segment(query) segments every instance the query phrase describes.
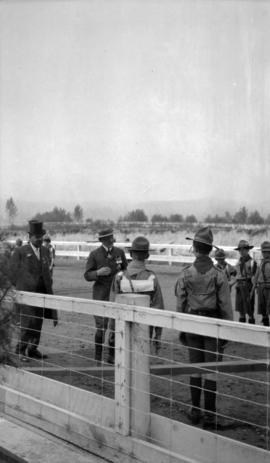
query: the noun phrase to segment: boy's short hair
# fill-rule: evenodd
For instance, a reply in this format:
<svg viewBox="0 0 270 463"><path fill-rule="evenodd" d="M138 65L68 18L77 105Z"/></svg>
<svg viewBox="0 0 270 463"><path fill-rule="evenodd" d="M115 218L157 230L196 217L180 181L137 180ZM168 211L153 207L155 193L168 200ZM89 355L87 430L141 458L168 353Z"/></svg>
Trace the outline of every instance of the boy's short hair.
<svg viewBox="0 0 270 463"><path fill-rule="evenodd" d="M213 247L210 245L199 242L193 241L193 246L195 250L196 251L200 253L205 255L209 255L212 250Z"/></svg>
<svg viewBox="0 0 270 463"><path fill-rule="evenodd" d="M130 254L132 258L134 258L139 261L143 261L147 259L148 259L149 255L149 252L147 251L130 251Z"/></svg>

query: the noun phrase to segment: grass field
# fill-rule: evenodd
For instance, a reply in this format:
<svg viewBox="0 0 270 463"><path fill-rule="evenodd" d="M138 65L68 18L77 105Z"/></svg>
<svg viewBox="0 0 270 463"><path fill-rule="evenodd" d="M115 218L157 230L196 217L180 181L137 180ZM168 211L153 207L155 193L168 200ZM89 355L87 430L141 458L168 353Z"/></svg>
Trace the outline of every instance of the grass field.
<svg viewBox="0 0 270 463"><path fill-rule="evenodd" d="M269 435L267 435L266 422L268 418L266 404L270 394L269 383L269 372L249 372L227 375L219 374L218 385L218 410L225 424L221 431L222 435L230 437L264 448L269 448ZM66 314L63 312L58 315L60 319L58 328L53 328L51 322L45 319L41 342L41 349L50 355L46 365L57 365L67 368L68 373L63 378L60 374L57 379L79 387L112 397L114 393L112 378L104 377L94 377L78 371L81 366L89 366L94 365L93 359L94 349L94 318L81 315ZM189 376L181 375L173 378L166 376L159 377L151 376L151 407L154 412L189 424L188 413L190 405ZM85 262L68 259L57 259L54 274L54 293L75 297L91 298L92 294L91 289L92 285L86 282L83 278ZM182 363L188 363L188 353L186 348L178 342L178 332L171 330L164 330L162 337L163 342L159 357L152 357L151 362L165 364L169 362ZM174 286L181 268L176 266L150 266L158 274L164 297L166 310L175 310ZM237 343L230 343L226 350L224 360L259 359L269 359L269 349L263 349ZM36 366L32 359L30 366Z"/></svg>

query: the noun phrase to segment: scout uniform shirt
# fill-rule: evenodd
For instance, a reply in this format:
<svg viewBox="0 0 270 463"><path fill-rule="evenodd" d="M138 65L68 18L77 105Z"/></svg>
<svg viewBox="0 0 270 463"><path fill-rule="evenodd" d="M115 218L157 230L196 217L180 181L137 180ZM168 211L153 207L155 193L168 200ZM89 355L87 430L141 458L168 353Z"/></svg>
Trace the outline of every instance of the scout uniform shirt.
<svg viewBox="0 0 270 463"><path fill-rule="evenodd" d="M270 314L270 258L266 259L263 259L260 266L258 268L254 279L256 283L257 290L258 296L258 313L266 316Z"/></svg>
<svg viewBox="0 0 270 463"><path fill-rule="evenodd" d="M177 312L189 313L231 320L233 319L231 300L229 287L227 279L222 271L216 268L209 256L199 256L192 265L185 267L181 273L179 278L176 283L175 292L177 299Z"/></svg>
<svg viewBox="0 0 270 463"><path fill-rule="evenodd" d="M253 283L253 279L257 269L257 263L249 255L244 258L240 258L235 267L236 269L236 289L235 310L239 312L243 315L247 314L251 317L253 317L254 307L254 295L250 298L250 294L252 290Z"/></svg>

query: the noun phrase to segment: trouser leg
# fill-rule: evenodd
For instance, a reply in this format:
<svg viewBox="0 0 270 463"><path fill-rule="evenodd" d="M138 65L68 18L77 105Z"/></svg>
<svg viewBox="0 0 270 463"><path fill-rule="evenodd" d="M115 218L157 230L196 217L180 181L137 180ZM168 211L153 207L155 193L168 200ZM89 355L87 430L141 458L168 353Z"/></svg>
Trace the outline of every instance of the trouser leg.
<svg viewBox="0 0 270 463"><path fill-rule="evenodd" d="M202 381L201 377L190 377L190 384L191 400L192 404L191 417L192 424L198 424L200 420L201 414L200 405L201 393Z"/></svg>
<svg viewBox="0 0 270 463"><path fill-rule="evenodd" d="M107 362L111 364L114 364L115 356L115 321L114 319L110 319L109 324L109 331L110 329L108 340L108 345L109 345Z"/></svg>
<svg viewBox="0 0 270 463"><path fill-rule="evenodd" d="M205 408L204 427L207 428L214 428L216 424L216 381L211 380L209 379L205 379L204 384L204 400Z"/></svg>
<svg viewBox="0 0 270 463"><path fill-rule="evenodd" d="M30 327L31 325L32 311L32 307L23 305L19 305L19 333L18 337L19 337L15 350L16 354L26 355L26 350L31 337L31 331Z"/></svg>
<svg viewBox="0 0 270 463"><path fill-rule="evenodd" d="M40 341L41 333L43 322L43 316L40 310L36 315L31 322L31 333L29 343L29 348L28 350L30 353L36 351L39 345Z"/></svg>
<svg viewBox="0 0 270 463"><path fill-rule="evenodd" d="M97 330L96 329L95 338L95 360L100 361L102 361L102 356L103 346L105 338L105 333L107 328L108 322L108 318L103 317L95 316L95 322Z"/></svg>
<svg viewBox="0 0 270 463"><path fill-rule="evenodd" d="M153 343L156 355L157 354L158 354L160 350L161 346L161 339L162 331L162 327L154 327L154 333Z"/></svg>

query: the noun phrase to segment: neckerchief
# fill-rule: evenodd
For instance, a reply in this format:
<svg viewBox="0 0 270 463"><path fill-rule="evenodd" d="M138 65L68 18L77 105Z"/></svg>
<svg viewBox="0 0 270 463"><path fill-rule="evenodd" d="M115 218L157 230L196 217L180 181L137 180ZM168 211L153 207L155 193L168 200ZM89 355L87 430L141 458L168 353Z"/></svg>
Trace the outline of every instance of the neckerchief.
<svg viewBox="0 0 270 463"><path fill-rule="evenodd" d="M209 271L214 265L211 258L209 256L205 255L201 255L197 257L193 264L196 269L198 272L203 274Z"/></svg>

